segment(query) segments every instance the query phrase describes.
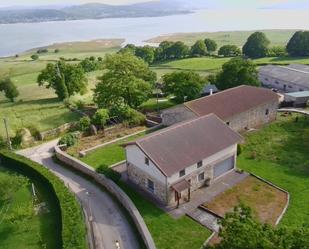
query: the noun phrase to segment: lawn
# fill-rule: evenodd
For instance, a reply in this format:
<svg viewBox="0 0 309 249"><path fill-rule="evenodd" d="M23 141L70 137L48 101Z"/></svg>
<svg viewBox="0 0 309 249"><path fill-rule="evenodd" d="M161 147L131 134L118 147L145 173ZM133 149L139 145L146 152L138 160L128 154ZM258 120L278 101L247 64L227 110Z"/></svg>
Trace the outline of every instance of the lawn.
<svg viewBox="0 0 309 249"><path fill-rule="evenodd" d="M159 98L159 102L158 103L156 98L152 98L150 99L144 103L139 107L140 110L150 112L154 112L158 110L158 109L161 110L166 109L172 107L176 105L175 101L174 103L170 98Z"/></svg>
<svg viewBox="0 0 309 249"><path fill-rule="evenodd" d="M137 135L132 136L128 138L121 140L117 142L96 150L88 154L84 157L79 160L81 160L96 169L103 166L103 167L107 167L119 162L125 160L125 151L122 145L128 142L133 141L144 136L145 136L146 132L144 132Z"/></svg>
<svg viewBox="0 0 309 249"><path fill-rule="evenodd" d="M309 225L309 172L309 119L304 117L299 116L298 122L295 122L295 115L287 117L280 116L277 121L264 128L263 130L246 135L246 142L243 147L243 151L238 160L238 166L245 170L256 174L270 181L289 192L291 197L289 207L280 224L292 227L299 227L305 224Z"/></svg>
<svg viewBox="0 0 309 249"><path fill-rule="evenodd" d="M182 41L190 45L191 45L197 40L208 38L213 39L217 42L219 47L223 45L227 45L231 44L239 46L243 46L247 39L254 31L230 31L224 32L213 32L191 33L180 33L165 35L153 38L147 41L150 42L159 43L166 40L169 41ZM273 45L279 45L284 46L292 36L297 30L262 30L266 35Z"/></svg>
<svg viewBox="0 0 309 249"><path fill-rule="evenodd" d="M42 248L53 249L59 247L59 240L57 240L57 236L54 231L56 230L56 220L53 216L53 212L35 214L33 200L31 191L31 187L27 178L19 176L0 168L0 181L6 182L7 179L14 185L6 189L9 198L4 200L2 195L0 199L0 248L11 249L37 249Z"/></svg>
<svg viewBox="0 0 309 249"><path fill-rule="evenodd" d="M152 202L146 200L130 187L123 183L119 183L119 186L124 190L134 203L143 217L146 224L153 238L158 249L199 249L209 236L210 236L211 232L186 216L178 219L175 219L155 206Z"/></svg>
<svg viewBox="0 0 309 249"><path fill-rule="evenodd" d="M223 217L224 217L227 212L232 212L234 208L242 203L243 204L250 207L252 210L254 217L259 219L262 222L266 222L270 224L275 225L278 218L281 214L287 202L287 194L275 188L252 176L248 176L246 179L232 188L215 197L212 201L203 205L209 209Z"/></svg>

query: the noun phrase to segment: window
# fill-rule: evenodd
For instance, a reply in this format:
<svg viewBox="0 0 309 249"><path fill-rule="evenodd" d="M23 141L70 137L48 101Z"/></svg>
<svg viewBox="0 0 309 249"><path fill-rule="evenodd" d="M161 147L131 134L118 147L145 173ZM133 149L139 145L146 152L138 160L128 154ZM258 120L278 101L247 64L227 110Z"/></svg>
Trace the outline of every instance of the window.
<svg viewBox="0 0 309 249"><path fill-rule="evenodd" d="M203 161L199 161L197 164L197 168L199 168L203 166Z"/></svg>
<svg viewBox="0 0 309 249"><path fill-rule="evenodd" d="M287 87L292 88L294 88L290 85Z"/></svg>
<svg viewBox="0 0 309 249"><path fill-rule="evenodd" d="M203 172L199 174L198 177L198 181L201 181L199 182L204 181L205 177L205 176L204 172Z"/></svg>
<svg viewBox="0 0 309 249"><path fill-rule="evenodd" d="M269 109L266 109L265 114L265 115L269 115Z"/></svg>
<svg viewBox="0 0 309 249"><path fill-rule="evenodd" d="M149 160L146 156L145 158L145 164L148 165L149 165Z"/></svg>
<svg viewBox="0 0 309 249"><path fill-rule="evenodd" d="M229 127L230 123L231 122L226 122L226 126L227 124Z"/></svg>
<svg viewBox="0 0 309 249"><path fill-rule="evenodd" d="M182 169L179 173L179 177L181 177L185 176L186 172L185 174L185 168L183 171Z"/></svg>
<svg viewBox="0 0 309 249"><path fill-rule="evenodd" d="M147 187L149 191L154 192L154 182L148 179L147 180Z"/></svg>

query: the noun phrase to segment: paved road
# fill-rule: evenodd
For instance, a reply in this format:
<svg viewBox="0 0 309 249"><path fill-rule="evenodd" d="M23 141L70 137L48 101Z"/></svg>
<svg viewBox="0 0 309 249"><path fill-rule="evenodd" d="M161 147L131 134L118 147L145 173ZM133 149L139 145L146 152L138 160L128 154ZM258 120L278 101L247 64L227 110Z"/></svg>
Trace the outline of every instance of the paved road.
<svg viewBox="0 0 309 249"><path fill-rule="evenodd" d="M93 229L94 244L96 249L114 249L112 248L120 249L136 249L140 248L133 230L119 206L109 195L87 180L69 170L62 167L54 162L51 157L53 156L53 149L57 142L58 141L52 141L45 144L18 152L18 153L27 157L45 166L51 170L60 178L64 181L67 186L74 192L81 202L84 209L85 209ZM116 243L118 241L121 247L117 247Z"/></svg>

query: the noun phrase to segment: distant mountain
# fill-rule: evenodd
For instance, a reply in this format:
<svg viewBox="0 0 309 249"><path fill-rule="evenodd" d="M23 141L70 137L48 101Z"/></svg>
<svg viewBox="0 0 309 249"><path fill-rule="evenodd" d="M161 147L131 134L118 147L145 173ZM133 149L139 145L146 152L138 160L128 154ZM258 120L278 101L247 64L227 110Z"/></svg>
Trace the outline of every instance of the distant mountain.
<svg viewBox="0 0 309 249"><path fill-rule="evenodd" d="M188 4L183 0L160 0L162 1L157 1L133 4L131 5L122 5L120 6L95 3L65 7L55 8L44 8L40 7L32 9L24 8L0 10L0 24L11 23L22 23L35 22L56 21L70 20L93 19L114 18L131 17L147 17L164 16L177 14L190 13L193 8L189 8Z"/></svg>

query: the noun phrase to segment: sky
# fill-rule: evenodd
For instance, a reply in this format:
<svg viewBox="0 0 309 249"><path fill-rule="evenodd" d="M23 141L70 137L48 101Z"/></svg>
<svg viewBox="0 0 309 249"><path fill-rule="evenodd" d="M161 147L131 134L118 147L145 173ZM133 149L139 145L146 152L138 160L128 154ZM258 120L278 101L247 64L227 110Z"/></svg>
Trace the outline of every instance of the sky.
<svg viewBox="0 0 309 249"><path fill-rule="evenodd" d="M191 2L193 3L197 1L206 3L211 8L257 8L296 9L309 8L309 0L201 0L191 0L186 2L187 4ZM152 0L0 0L0 6L13 6L17 5L26 6L47 5L68 4L80 4L94 2L98 2L108 4L112 4L116 5L123 4L130 4L138 2L144 2Z"/></svg>

